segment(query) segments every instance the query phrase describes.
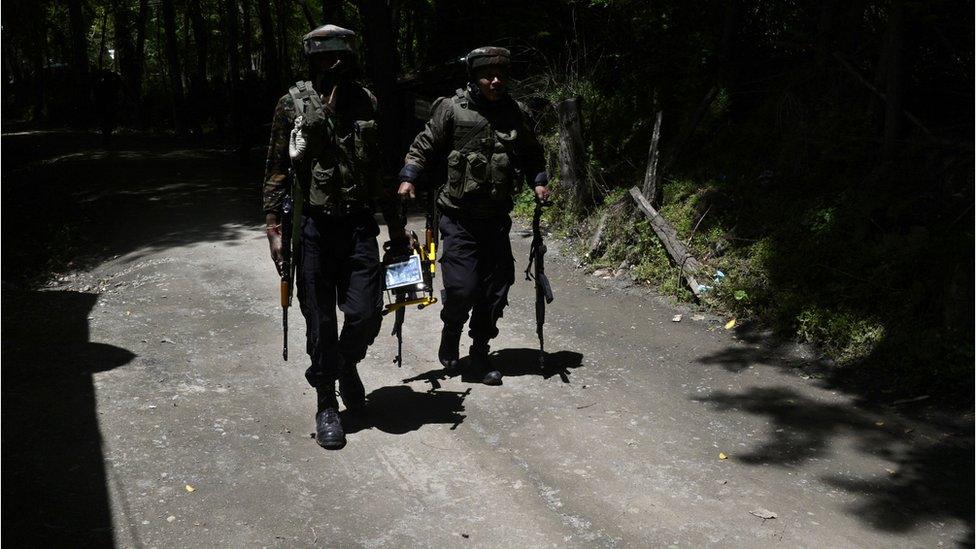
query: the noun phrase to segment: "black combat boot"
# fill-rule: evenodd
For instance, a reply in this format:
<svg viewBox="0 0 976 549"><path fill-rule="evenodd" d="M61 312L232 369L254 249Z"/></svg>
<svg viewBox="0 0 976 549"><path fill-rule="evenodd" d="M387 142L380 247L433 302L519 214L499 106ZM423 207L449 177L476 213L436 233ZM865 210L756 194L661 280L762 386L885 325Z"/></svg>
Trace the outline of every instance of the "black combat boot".
<svg viewBox="0 0 976 549"><path fill-rule="evenodd" d="M341 366L338 379L339 393L347 410L353 411L361 409L365 406L365 389L358 373L356 363L346 363Z"/></svg>
<svg viewBox="0 0 976 549"><path fill-rule="evenodd" d="M338 403L333 382L316 388L317 396L316 430L315 441L324 448L332 450L339 450L345 445L346 441L338 411Z"/></svg>
<svg viewBox="0 0 976 549"><path fill-rule="evenodd" d="M502 374L496 367L492 366L489 356L489 347L487 342L483 343L476 341L469 349L469 357L474 375L482 377L482 383L489 385L502 385Z"/></svg>
<svg viewBox="0 0 976 549"><path fill-rule="evenodd" d="M456 328L445 325L442 329L439 349L438 354L439 361L444 368L449 371L453 371L457 369L459 362L459 347L463 326Z"/></svg>

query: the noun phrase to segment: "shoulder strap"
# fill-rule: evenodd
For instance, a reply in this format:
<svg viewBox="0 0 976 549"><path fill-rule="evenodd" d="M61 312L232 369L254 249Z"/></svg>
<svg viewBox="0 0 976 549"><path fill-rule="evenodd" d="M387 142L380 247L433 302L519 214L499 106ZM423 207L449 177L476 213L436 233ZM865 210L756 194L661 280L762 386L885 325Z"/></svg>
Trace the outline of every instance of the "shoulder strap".
<svg viewBox="0 0 976 549"><path fill-rule="evenodd" d="M461 142L455 144L454 149L463 152L469 152L467 148L474 138L488 123L487 118L480 114L470 109L468 101L462 90L458 89L456 94L452 99L452 105L454 117L454 131L457 132L458 122L462 120L474 121L475 123L469 127Z"/></svg>
<svg viewBox="0 0 976 549"><path fill-rule="evenodd" d="M295 103L297 113L302 115L305 119L307 123L313 123L326 118L324 107L318 94L314 89L310 81L299 81L289 89L289 94Z"/></svg>

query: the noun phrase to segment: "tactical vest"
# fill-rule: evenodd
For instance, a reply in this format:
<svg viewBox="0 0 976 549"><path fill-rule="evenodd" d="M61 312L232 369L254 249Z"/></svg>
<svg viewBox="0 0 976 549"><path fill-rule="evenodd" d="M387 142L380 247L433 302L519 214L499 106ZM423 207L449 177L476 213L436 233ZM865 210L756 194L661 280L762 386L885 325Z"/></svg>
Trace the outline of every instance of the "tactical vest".
<svg viewBox="0 0 976 549"><path fill-rule="evenodd" d="M301 166L295 166L296 183L300 185L308 204L330 213L341 214L368 208L370 201L370 179L375 176L377 152L377 130L375 120L353 120L351 130L337 127L336 117L328 114L311 82L303 81L290 88L289 93L295 103L296 115L304 115L306 131L309 135L310 145L315 147L306 153L306 159Z"/></svg>
<svg viewBox="0 0 976 549"><path fill-rule="evenodd" d="M438 204L442 209L461 210L477 215L497 213L506 213L511 210L513 198L521 189L522 176L518 161L516 146L517 134L521 119L521 112L516 105L513 112L502 128L494 128L487 118L470 106L470 99L460 88L450 100L453 111L453 140L451 149L447 156L447 178L438 195ZM449 99L441 98L438 103Z"/></svg>

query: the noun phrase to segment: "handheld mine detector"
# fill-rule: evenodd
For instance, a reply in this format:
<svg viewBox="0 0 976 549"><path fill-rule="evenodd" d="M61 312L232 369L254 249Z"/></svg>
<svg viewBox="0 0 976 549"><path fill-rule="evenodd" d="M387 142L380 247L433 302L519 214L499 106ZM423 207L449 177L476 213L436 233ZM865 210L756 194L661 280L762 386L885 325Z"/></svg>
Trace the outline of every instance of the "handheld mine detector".
<svg viewBox="0 0 976 549"><path fill-rule="evenodd" d="M389 255L396 252L392 247L392 242L385 242L384 250L385 289L388 303L384 307L383 316L392 312L396 315L391 335L397 337L397 352L393 362L402 367L402 330L406 308L414 306L419 310L437 302L434 292L433 281L436 274L437 231L435 215L430 209L426 215L425 238L424 243L420 244L416 234L412 231L409 245L401 255Z"/></svg>
<svg viewBox="0 0 976 549"><path fill-rule="evenodd" d="M547 249L543 239L541 228L541 217L544 206L551 204L537 199L533 216L532 227L533 236L530 249L528 265L525 271L526 280L534 280L536 298L535 302L536 322L537 333L540 347L539 364L541 368L545 368L544 331L546 305L551 303L554 299L550 283L545 271L544 258Z"/></svg>

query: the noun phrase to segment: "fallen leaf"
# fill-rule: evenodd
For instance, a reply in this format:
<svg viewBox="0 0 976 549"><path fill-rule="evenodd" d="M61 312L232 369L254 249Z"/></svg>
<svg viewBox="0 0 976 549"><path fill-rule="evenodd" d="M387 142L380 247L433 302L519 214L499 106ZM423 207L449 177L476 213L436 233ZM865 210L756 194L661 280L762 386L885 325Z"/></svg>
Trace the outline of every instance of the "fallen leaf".
<svg viewBox="0 0 976 549"><path fill-rule="evenodd" d="M726 330L730 330L735 327L736 323L736 319L731 319L725 324L725 328Z"/></svg>
<svg viewBox="0 0 976 549"><path fill-rule="evenodd" d="M909 429L905 429L904 432L906 434L912 433L915 429L913 428L907 428Z"/></svg>
<svg viewBox="0 0 976 549"><path fill-rule="evenodd" d="M875 424L875 426L879 427L883 427L885 424L885 422L883 421L876 421Z"/></svg>
<svg viewBox="0 0 976 549"><path fill-rule="evenodd" d="M889 475L894 476L898 474L898 471L893 469L887 468L885 468L885 470Z"/></svg>
<svg viewBox="0 0 976 549"><path fill-rule="evenodd" d="M758 509L750 512L750 514L765 520L778 518L777 517L776 513L763 508Z"/></svg>
<svg viewBox="0 0 976 549"><path fill-rule="evenodd" d="M191 493L195 491L195 487L189 484L185 485L185 487L186 491Z"/></svg>
<svg viewBox="0 0 976 549"><path fill-rule="evenodd" d="M720 460L725 460L729 457L724 453L721 453L721 451L718 456Z"/></svg>
<svg viewBox="0 0 976 549"><path fill-rule="evenodd" d="M699 321L701 321L705 320L705 315L701 314L695 314L697 315L693 315L692 320Z"/></svg>
<svg viewBox="0 0 976 549"><path fill-rule="evenodd" d="M672 321L673 322L681 322L682 318L682 316L681 314L677 314L673 316Z"/></svg>
<svg viewBox="0 0 976 549"><path fill-rule="evenodd" d="M176 517L171 515L165 520L170 523L174 522L176 519Z"/></svg>

